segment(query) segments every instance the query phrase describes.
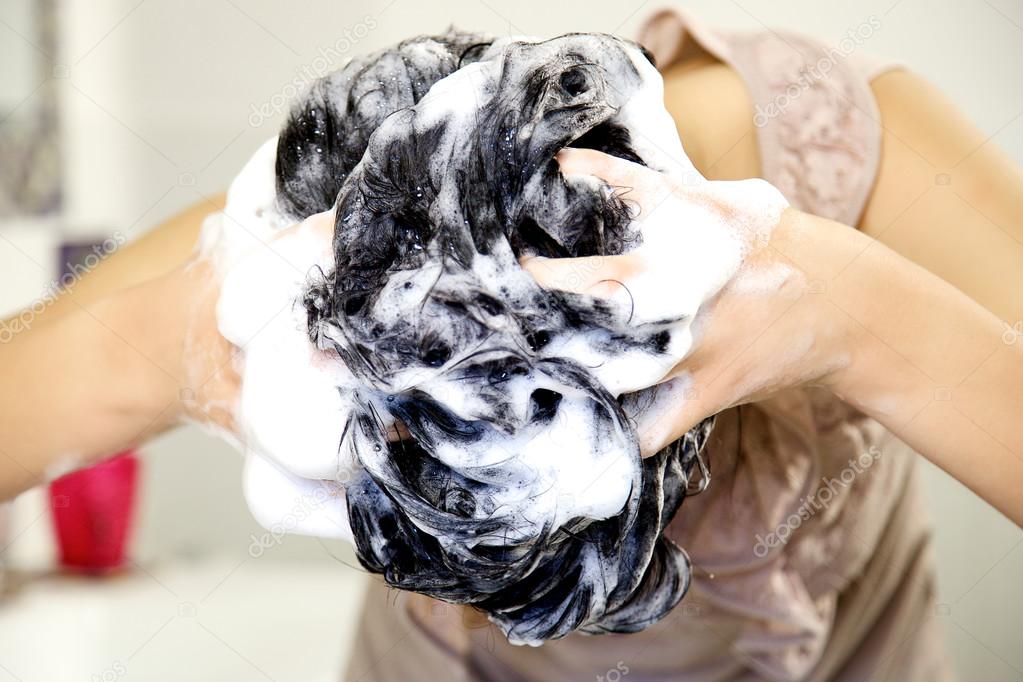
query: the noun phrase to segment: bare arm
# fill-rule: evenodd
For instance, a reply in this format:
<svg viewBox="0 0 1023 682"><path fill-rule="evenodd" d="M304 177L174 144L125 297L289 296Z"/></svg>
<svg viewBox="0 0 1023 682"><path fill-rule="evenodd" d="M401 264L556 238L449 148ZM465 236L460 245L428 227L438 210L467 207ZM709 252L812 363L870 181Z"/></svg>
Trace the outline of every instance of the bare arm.
<svg viewBox="0 0 1023 682"><path fill-rule="evenodd" d="M189 274L181 266L191 256L203 218L220 207L219 203L198 205L173 218L118 251L36 317L31 328L14 334L9 342L0 346L0 371L6 379L0 399L0 499L7 498L71 466L80 466L139 442L176 424L183 414L180 390L189 384L180 358L184 332L195 309L181 303L199 298L197 271Z"/></svg>
<svg viewBox="0 0 1023 682"><path fill-rule="evenodd" d="M910 319L891 331L872 330L892 346L887 350L890 378L905 383L919 382L919 388L906 398L901 435L914 445L934 439L945 440L947 456L932 459L1020 524L1023 496L1018 494L1023 446L1016 431L1023 411L1023 379L1019 378L1023 308L1023 170L999 148L996 140L982 134L939 90L911 72L893 70L872 83L883 123L882 159L876 188L860 225L863 231L965 293L993 313L1001 333L978 334L969 344L971 323L979 323L978 314L961 305L947 311L931 310L917 323L924 332L917 340L905 331ZM896 352L914 359L929 349L933 356L919 359L919 369L895 359Z"/></svg>
<svg viewBox="0 0 1023 682"><path fill-rule="evenodd" d="M762 399L778 391L809 384L824 385L875 418L1016 522L1023 526L1023 419L1023 343L1006 343L1002 320L957 288L866 235L833 222L788 209L764 245L754 236L746 245L747 254L737 275L698 312L694 325L700 331L694 348L665 379L684 381L686 396L640 418L639 428L644 451L649 454L678 437L703 418L736 404ZM627 187L648 220L676 219L677 230L705 230L724 223L712 220L699 224L681 219L688 207L703 206L738 227L761 214L748 200L747 182L682 185L648 169L587 150L565 150L559 156L563 172L593 174L618 187ZM674 271L654 254L643 255L642 246L634 252L581 266L575 259L531 260L525 265L543 285L604 296L609 282L628 284L639 276L656 278L663 290L672 291Z"/></svg>
<svg viewBox="0 0 1023 682"><path fill-rule="evenodd" d="M835 246L836 260L829 274L822 273L826 295L808 297L821 309L819 325L833 324L847 331L850 365L824 378L826 383L841 397L865 411L1019 525L1023 525L1023 420L1023 342L1007 343L1004 323L993 313L944 280L880 244L840 226L821 227L822 219L798 214L807 227L791 230L806 237L786 246L801 263L808 263ZM859 238L844 246L843 234ZM826 242L828 230L833 233L833 245Z"/></svg>
<svg viewBox="0 0 1023 682"><path fill-rule="evenodd" d="M880 76L872 84L879 106L883 128L882 155L877 184L861 221L860 230L949 282L1011 324L1023 319L1023 228L1023 170L999 148L997 141L984 135L935 87L908 71L893 71Z"/></svg>
<svg viewBox="0 0 1023 682"><path fill-rule="evenodd" d="M902 416L903 436L918 446L929 434L945 440L961 454L961 461L934 460L979 492L981 482L969 483L965 476L1006 476L1023 456L1023 447L1006 432L1023 412L1019 392L989 392L995 384L1012 389L997 378L1012 376L1023 341L1023 195L1023 169L973 126L940 91L912 72L898 70L882 75L871 84L879 106L883 131L881 162L875 188L858 227L880 243L865 241L859 254L850 258L844 281L851 282L862 272L870 272L874 260L892 256L887 247L955 287L991 313L1001 334L991 332L966 349L949 337L966 334L970 317L963 309L912 308L908 299L899 300L885 282L863 277L863 297L848 300L904 312L885 328L867 323L870 338L889 353L888 362L903 357L902 368L884 367L879 354L870 373L911 384L916 370L917 393L904 399L914 412ZM697 144L693 159L710 179L736 179L756 176L760 171L756 150L747 147L755 136L750 123L748 98L734 90L737 76L721 64L712 69L691 69L692 73L666 73L666 95L684 139L707 140L707 148ZM688 102L698 95L701 77L730 95L722 112L694 112ZM984 395L1005 400L1000 406L986 404ZM929 348L937 357L917 358ZM712 129L724 136L715 143ZM1006 511L1005 495L998 507ZM892 422L894 413L880 421Z"/></svg>

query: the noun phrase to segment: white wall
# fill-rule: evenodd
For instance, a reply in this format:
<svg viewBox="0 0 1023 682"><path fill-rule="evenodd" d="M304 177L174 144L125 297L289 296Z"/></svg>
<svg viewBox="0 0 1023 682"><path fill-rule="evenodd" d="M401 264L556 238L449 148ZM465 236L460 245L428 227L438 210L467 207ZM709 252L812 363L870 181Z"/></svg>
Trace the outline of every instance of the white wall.
<svg viewBox="0 0 1023 682"><path fill-rule="evenodd" d="M290 92L289 84L322 66L324 53L336 67L338 52L368 51L415 33L440 31L450 25L499 33L551 35L576 29L629 33L656 3L532 0L423 2L418 0L278 2L271 0L65 0L57 77L61 78L67 190L63 231L93 236L116 229L138 235L172 213L223 189L248 156L280 124L280 112L260 122L252 112ZM1023 63L1023 8L1017 0L964 3L951 0L868 0L845 2L745 0L725 2L702 1L683 4L713 22L736 27L789 27L834 42L873 14L882 20L866 49L901 60L939 85L987 133L1019 162L1023 158L1023 101L1019 73ZM1023 676L1023 618L1016 608L1023 600L1023 533L931 466L926 467L936 527L942 608L951 644L968 679L1017 679ZM214 552L243 553L255 528L240 498L240 461L230 450L194 429L184 429L148 445L140 547L141 556L152 558ZM45 547L46 527L36 520L36 502L20 503L14 531L31 526L12 550L29 561ZM20 259L6 244L0 242L1 307L12 307L32 294L14 284L39 280L38 272L24 279L3 265ZM318 542L298 538L275 550L280 558L333 561ZM19 234L41 253L49 238ZM13 11L0 17L16 29L26 19ZM0 24L0 44L19 39ZM0 82L15 74L5 67ZM26 87L12 81L8 91Z"/></svg>

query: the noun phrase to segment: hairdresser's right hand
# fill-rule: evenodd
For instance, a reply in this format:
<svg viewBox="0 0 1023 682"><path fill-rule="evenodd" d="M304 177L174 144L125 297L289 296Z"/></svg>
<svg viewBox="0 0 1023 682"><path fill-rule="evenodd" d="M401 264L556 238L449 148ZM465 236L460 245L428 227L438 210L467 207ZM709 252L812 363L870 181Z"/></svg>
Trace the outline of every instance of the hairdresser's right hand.
<svg viewBox="0 0 1023 682"><path fill-rule="evenodd" d="M563 175L594 175L612 187L627 204L634 204L644 237L642 245L624 255L573 259L526 259L522 264L543 286L620 300L634 309L633 320L652 321L670 314L696 313L692 324L693 343L684 357L663 379L675 399L658 401L637 419L642 451L648 456L675 440L702 419L734 405L761 399L784 389L810 383L828 383L846 359L848 326L822 296L811 295L811 283L828 278L839 268L846 243L857 231L832 223L830 230L816 219L812 236L807 229L806 215L788 207L780 193L764 181L710 182L694 174L683 181L630 162L590 150L564 149L557 157Z"/></svg>

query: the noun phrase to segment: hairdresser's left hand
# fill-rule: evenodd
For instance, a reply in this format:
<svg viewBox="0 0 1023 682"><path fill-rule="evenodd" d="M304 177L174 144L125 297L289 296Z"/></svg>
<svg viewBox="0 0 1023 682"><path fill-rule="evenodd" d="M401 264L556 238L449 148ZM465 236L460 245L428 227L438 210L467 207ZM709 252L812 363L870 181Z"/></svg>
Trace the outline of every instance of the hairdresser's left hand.
<svg viewBox="0 0 1023 682"><path fill-rule="evenodd" d="M660 401L638 419L643 454L652 454L703 419L728 407L763 398L784 389L810 383L829 383L847 362L850 330L822 296L813 295L816 286L838 273L851 243L861 238L853 229L815 219L812 236L808 232L808 217L788 207L777 190L761 180L710 182L695 174L682 181L633 163L589 150L564 149L557 158L563 173L595 175L613 187L627 203L635 203L644 235L643 245L623 256L576 259L528 259L522 264L540 283L548 287L613 298L620 295L639 312L649 308L651 314L633 316L642 320L666 309L664 301L679 303L678 312L697 311L693 323L693 344L686 356L661 381L670 383L678 400Z"/></svg>
<svg viewBox="0 0 1023 682"><path fill-rule="evenodd" d="M537 259L523 264L544 285L598 295L619 295L621 282L635 298L638 308L666 294L710 292L694 316L694 345L663 379L676 389L637 419L642 451L649 456L705 418L730 406L761 399L781 390L819 384L889 428L895 435L984 498L1018 524L1023 525L1023 500L1018 491L1023 478L1023 347L1001 319L950 284L853 228L791 209L780 211L762 181L712 182L699 178L685 184L647 168L591 151L566 149L558 156L564 173L594 174L617 188L629 188L625 198L639 202L644 233L655 246L671 235L680 246L669 258L642 245L627 255L600 259ZM735 263L709 247L721 247L723 234L739 239L743 246ZM709 286L722 271L726 275L720 287Z"/></svg>
<svg viewBox="0 0 1023 682"><path fill-rule="evenodd" d="M286 245L298 238L329 252L334 226L333 211L312 215L300 223L279 232L265 242L254 242L250 249L229 258L220 253L216 244L206 250L202 250L175 275L185 284L190 292L181 297L190 303L191 320L187 324L181 358L181 371L188 387L181 390L180 414L242 442L246 439L247 425L239 421L238 405L244 380L244 357L247 346L261 334L295 302L280 299L292 280L305 278L312 266L300 260ZM233 307L245 311L243 316L233 315L235 339L225 338L223 320L218 317L218 308L228 288Z"/></svg>

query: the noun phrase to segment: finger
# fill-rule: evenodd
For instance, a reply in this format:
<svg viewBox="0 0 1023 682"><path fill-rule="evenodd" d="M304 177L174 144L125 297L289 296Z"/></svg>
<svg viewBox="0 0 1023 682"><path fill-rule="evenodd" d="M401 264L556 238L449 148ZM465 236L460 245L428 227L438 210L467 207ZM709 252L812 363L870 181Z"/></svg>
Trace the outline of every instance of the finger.
<svg viewBox="0 0 1023 682"><path fill-rule="evenodd" d="M333 239L335 223L335 208L323 212L311 215L285 229L277 231L270 236L268 241L271 245L280 240L294 239L296 234L313 235L318 242L330 243Z"/></svg>
<svg viewBox="0 0 1023 682"><path fill-rule="evenodd" d="M335 224L335 217L336 211L334 207L326 211L312 215L306 218L303 223L309 226L318 233L333 236Z"/></svg>
<svg viewBox="0 0 1023 682"><path fill-rule="evenodd" d="M542 287L601 297L610 298L623 289L624 283L639 272L641 265L637 257L630 254L616 256L598 256L574 258L559 258L527 257L521 260L520 264Z"/></svg>
<svg viewBox="0 0 1023 682"><path fill-rule="evenodd" d="M656 176L657 172L639 164L595 150L566 147L560 150L555 157L563 175L590 175L595 176L612 185L627 186L634 186L644 181L645 177L652 174Z"/></svg>
<svg viewBox="0 0 1023 682"><path fill-rule="evenodd" d="M644 457L652 456L668 445L679 439L689 430L705 418L720 411L716 405L699 391L695 390L689 380L678 377L656 387L655 400L639 414L635 416L637 433L639 437L641 454Z"/></svg>
<svg viewBox="0 0 1023 682"><path fill-rule="evenodd" d="M411 439L411 434L405 423L399 420L395 420L390 427L387 428L387 440L390 442L406 441Z"/></svg>
<svg viewBox="0 0 1023 682"><path fill-rule="evenodd" d="M673 194L673 185L664 174L639 164L593 150L585 149L564 148L555 156L563 175L582 175L595 177L613 188L615 195L625 202L634 204L637 210L632 218L643 220Z"/></svg>

